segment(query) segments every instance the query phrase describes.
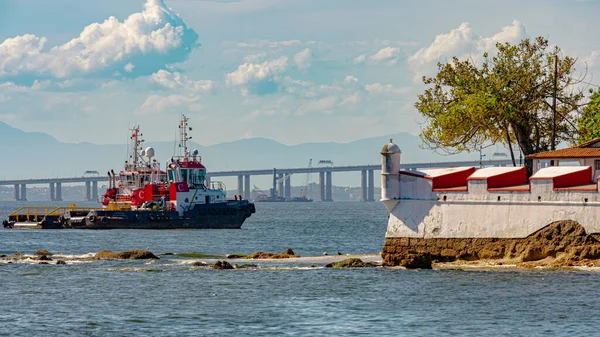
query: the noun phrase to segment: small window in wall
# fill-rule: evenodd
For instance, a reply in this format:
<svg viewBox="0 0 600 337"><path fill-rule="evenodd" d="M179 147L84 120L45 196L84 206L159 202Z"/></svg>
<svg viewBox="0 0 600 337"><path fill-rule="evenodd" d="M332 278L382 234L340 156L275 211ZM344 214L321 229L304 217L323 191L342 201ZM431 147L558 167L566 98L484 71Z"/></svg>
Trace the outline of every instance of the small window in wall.
<svg viewBox="0 0 600 337"><path fill-rule="evenodd" d="M600 170L600 160L595 160L595 164L594 167L595 165L595 170Z"/></svg>
<svg viewBox="0 0 600 337"><path fill-rule="evenodd" d="M187 182L188 170L186 169L182 169L181 172L181 177L182 181L183 181Z"/></svg>

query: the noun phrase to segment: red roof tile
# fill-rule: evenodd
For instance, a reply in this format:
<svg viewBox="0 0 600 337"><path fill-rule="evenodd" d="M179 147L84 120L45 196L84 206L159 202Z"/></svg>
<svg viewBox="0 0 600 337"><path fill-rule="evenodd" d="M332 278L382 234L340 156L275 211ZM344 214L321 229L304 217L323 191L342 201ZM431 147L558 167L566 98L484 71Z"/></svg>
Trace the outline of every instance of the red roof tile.
<svg viewBox="0 0 600 337"><path fill-rule="evenodd" d="M528 159L566 159L589 158L600 157L600 148L590 147L590 146L600 142L600 137L595 139L578 145L573 147L551 151L547 151L528 155L525 157Z"/></svg>

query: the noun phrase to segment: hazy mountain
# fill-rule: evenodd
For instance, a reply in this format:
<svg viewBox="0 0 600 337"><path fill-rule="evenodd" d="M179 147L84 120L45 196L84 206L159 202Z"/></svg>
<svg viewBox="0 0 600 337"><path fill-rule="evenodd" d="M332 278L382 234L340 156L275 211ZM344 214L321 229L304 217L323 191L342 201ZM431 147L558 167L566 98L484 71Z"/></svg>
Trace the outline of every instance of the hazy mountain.
<svg viewBox="0 0 600 337"><path fill-rule="evenodd" d="M309 159L313 158L313 166L317 166L319 160L331 160L336 165L378 164L380 160L379 149L392 138L402 148L402 162L429 162L477 159L477 154L466 154L451 157L439 155L419 147L420 143L419 137L406 133L397 134L356 140L348 143L325 142L321 143L308 143L289 146L264 138L243 139L209 146L202 146L194 143L189 147L198 149L205 164L212 171L224 170L284 167L307 167ZM63 143L44 133L28 133L0 122L0 156L4 163L0 172L0 179L70 176L81 176L85 170L97 170L102 174L110 169L120 170L127 157L128 145L101 145L86 143ZM174 146L175 142L148 142L144 145L155 147L156 159L163 163L179 149Z"/></svg>

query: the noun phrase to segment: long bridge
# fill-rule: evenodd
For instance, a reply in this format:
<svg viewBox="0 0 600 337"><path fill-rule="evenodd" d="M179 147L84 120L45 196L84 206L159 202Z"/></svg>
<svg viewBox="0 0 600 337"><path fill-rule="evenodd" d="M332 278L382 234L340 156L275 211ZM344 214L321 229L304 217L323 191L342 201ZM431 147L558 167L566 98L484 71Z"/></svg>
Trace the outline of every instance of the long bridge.
<svg viewBox="0 0 600 337"><path fill-rule="evenodd" d="M334 166L324 167L282 168L222 171L209 172L207 179L215 177L238 177L237 193L246 199L250 199L250 176L267 175L275 175L274 179L277 183L277 188L279 195L287 198L291 197L291 188L290 175L296 174L319 173L319 201L333 201L332 196L333 185L332 176L334 172L361 172L361 201L374 201L374 171L381 171L381 165L375 165ZM14 185L14 200L27 201L27 185L36 185L49 184L49 199L53 201L62 201L62 184L69 183L85 183L85 200L90 201L98 200L98 182L108 182L108 176L83 176L79 177L49 178L0 180L0 186ZM488 160L486 161L463 161L428 163L406 163L401 165L402 169L412 171L419 169L464 166L504 166L513 165L511 160Z"/></svg>

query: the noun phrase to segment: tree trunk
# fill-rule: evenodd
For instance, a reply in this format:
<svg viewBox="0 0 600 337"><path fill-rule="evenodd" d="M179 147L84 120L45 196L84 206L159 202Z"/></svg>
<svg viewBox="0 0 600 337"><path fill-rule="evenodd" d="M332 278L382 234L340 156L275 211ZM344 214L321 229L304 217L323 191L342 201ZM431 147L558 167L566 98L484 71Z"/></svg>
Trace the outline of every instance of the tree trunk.
<svg viewBox="0 0 600 337"><path fill-rule="evenodd" d="M505 126L506 135L506 139L509 149L512 161L514 167L516 167L516 163L515 158L513 151L512 144L510 137L509 128L508 126Z"/></svg>

